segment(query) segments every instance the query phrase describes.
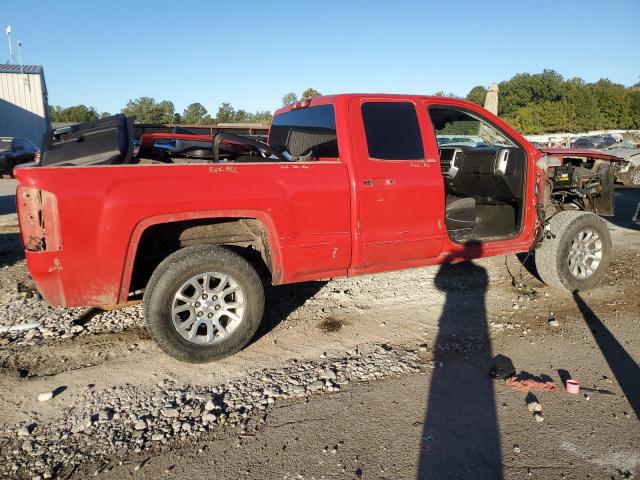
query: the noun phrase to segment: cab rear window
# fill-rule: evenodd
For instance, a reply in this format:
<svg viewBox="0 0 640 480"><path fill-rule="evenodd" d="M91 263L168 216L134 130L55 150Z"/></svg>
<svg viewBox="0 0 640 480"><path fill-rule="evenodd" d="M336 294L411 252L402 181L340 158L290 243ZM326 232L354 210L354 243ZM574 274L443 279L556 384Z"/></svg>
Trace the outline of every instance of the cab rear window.
<svg viewBox="0 0 640 480"><path fill-rule="evenodd" d="M335 123L335 117L333 105L322 105L294 110L275 116L272 123L269 136L269 145L276 147L281 147L297 158L309 156L315 158L338 158L339 155Z"/></svg>

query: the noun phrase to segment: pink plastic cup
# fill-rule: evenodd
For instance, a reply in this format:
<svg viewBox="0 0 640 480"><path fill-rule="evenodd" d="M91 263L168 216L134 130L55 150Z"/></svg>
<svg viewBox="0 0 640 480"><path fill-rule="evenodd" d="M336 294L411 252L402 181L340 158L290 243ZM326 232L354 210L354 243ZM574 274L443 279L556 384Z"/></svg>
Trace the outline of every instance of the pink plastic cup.
<svg viewBox="0 0 640 480"><path fill-rule="evenodd" d="M568 393L573 394L578 394L580 390L580 386L579 382L575 380L570 379L566 381L566 389Z"/></svg>

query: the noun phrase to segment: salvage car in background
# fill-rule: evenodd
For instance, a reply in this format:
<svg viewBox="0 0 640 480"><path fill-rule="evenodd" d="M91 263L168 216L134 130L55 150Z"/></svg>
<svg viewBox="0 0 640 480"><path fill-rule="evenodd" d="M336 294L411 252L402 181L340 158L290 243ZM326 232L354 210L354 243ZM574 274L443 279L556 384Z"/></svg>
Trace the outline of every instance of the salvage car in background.
<svg viewBox="0 0 640 480"><path fill-rule="evenodd" d="M629 141L624 141L614 144L603 151L609 154L614 155L620 158L619 166L616 172L616 180L626 186L640 187L640 149L637 143Z"/></svg>
<svg viewBox="0 0 640 480"><path fill-rule="evenodd" d="M5 175L14 176L13 171L16 166L36 160L40 150L30 141L26 139L14 137L0 137L0 176Z"/></svg>
<svg viewBox="0 0 640 480"><path fill-rule="evenodd" d="M604 134L602 135L597 135L580 137L571 142L571 148L591 148L600 149L605 148L616 143L616 138L609 134Z"/></svg>

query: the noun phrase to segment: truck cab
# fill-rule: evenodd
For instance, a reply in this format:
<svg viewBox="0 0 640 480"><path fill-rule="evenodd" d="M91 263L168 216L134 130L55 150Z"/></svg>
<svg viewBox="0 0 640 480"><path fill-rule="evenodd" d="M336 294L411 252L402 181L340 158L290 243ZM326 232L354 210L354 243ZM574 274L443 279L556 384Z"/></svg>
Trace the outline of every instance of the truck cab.
<svg viewBox="0 0 640 480"><path fill-rule="evenodd" d="M537 217L535 207L534 183L542 178L535 176L535 164L542 154L508 126L478 106L465 101L445 98L390 95L347 95L307 100L276 111L269 139L270 145L281 145L293 154L311 161L333 161L345 163L349 167L352 253L349 273L360 273L432 263L458 252L466 257L476 255L517 251L531 243ZM524 201L528 192L532 201Z"/></svg>

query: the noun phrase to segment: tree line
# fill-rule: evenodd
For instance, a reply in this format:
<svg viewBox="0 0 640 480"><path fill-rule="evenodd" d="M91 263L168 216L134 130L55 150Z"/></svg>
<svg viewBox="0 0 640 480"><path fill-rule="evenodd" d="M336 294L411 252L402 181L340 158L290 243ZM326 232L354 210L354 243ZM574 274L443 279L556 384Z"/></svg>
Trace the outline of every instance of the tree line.
<svg viewBox="0 0 640 480"><path fill-rule="evenodd" d="M604 78L590 84L579 78L564 79L562 75L553 70L545 70L538 74L520 73L507 80L499 83L498 115L523 134L553 133L562 131L575 132L610 129L640 129L640 82L628 88ZM270 123L272 113L268 111L248 112L241 109L236 110L229 102L221 103L215 115L211 115L201 103L195 102L186 107L182 113L176 112L174 104L168 100L158 101L148 96L130 100L122 110L125 115L135 116L138 123L212 124L225 123ZM50 108L52 122L82 122L110 116L105 112L99 114L95 108L81 105L64 108L55 105ZM321 95L316 89L309 88L299 96L293 92L287 93L282 99L282 104L286 105L296 101ZM486 86L474 86L465 98L483 106L487 91ZM443 91L435 95L446 95Z"/></svg>
<svg viewBox="0 0 640 480"><path fill-rule="evenodd" d="M225 123L270 123L272 116L271 111L248 112L242 109L236 110L230 103L225 102L220 105L215 115L211 115L201 103L195 102L187 106L182 113L176 112L173 102L166 100L158 101L150 97L141 97L129 100L121 112L128 116L136 116L136 123L164 124L207 125ZM77 123L91 121L110 116L108 112L99 113L94 107L81 104L64 108L59 106L50 106L50 117L52 122ZM287 93L282 100L283 105L294 103L300 99L311 98L322 94L316 90L310 87L298 97L294 92Z"/></svg>
<svg viewBox="0 0 640 480"><path fill-rule="evenodd" d="M533 134L563 132L582 132L592 130L619 129L640 129L640 81L629 88L606 79L601 79L593 83L588 83L578 77L566 79L556 71L546 69L542 73L534 74L522 73L498 84L499 90L498 115L522 134ZM476 86L470 90L466 98L483 106L488 88L481 86Z"/></svg>

